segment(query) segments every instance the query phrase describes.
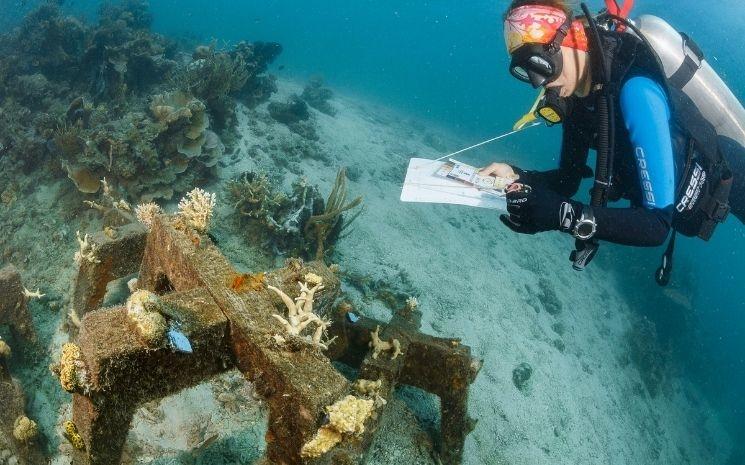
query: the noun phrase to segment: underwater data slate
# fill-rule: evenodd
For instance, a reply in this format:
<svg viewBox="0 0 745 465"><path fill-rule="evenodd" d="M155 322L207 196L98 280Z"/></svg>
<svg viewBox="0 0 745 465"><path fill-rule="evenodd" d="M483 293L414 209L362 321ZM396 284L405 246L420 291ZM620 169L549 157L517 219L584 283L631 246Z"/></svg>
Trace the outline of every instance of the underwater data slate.
<svg viewBox="0 0 745 465"><path fill-rule="evenodd" d="M440 161L418 158L412 158L409 164L400 199L405 202L432 203L442 203L484 208L506 211L506 204L504 196L504 189L510 181L500 178L479 176L475 167L451 160L447 161Z"/></svg>

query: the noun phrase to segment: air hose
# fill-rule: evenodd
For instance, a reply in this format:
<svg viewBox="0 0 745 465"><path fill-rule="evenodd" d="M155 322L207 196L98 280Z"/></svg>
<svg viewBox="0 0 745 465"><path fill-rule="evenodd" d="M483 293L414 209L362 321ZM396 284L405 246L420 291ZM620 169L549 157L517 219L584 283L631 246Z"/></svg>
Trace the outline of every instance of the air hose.
<svg viewBox="0 0 745 465"><path fill-rule="evenodd" d="M597 127L597 155L594 186L591 191L591 199L590 206L595 207L603 207L607 206L608 192L610 187L613 170L613 155L615 124L615 111L610 80L610 67L603 46L597 24L585 3L581 3L581 8L587 20L595 50L593 70L598 72L600 86L596 101ZM570 256L574 270L583 271L595 256L599 247L599 242L594 237L587 240L577 240L575 249Z"/></svg>
<svg viewBox="0 0 745 465"><path fill-rule="evenodd" d="M597 26L586 4L582 3L581 7L588 21L596 51L596 64L594 68L600 71L599 81L601 85L600 93L597 98L597 116L598 120L597 153L595 180L591 195L591 205L595 207L604 207L607 203L607 193L610 186L613 166L613 147L614 143L615 119L610 82L610 71Z"/></svg>

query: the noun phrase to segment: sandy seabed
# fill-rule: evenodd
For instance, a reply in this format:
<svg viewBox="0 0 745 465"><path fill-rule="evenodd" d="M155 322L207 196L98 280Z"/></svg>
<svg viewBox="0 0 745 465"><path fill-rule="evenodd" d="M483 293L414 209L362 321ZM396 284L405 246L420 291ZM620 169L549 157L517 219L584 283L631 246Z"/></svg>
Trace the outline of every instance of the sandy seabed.
<svg viewBox="0 0 745 465"><path fill-rule="evenodd" d="M398 195L409 157L440 157L442 146L455 149L465 144L453 136L361 98L337 95L331 103L339 111L335 118L312 110L324 157L284 163L271 147L279 140L297 138L287 128L269 119L265 104L253 110L238 108L240 139L235 152L220 164L218 180L205 188L222 194L225 181L246 170L286 173L287 185L300 174L327 193L340 166L350 167L349 195L365 195L365 213L355 222L352 234L338 244L336 257L345 275L386 281L417 296L423 313L422 331L433 335L461 338L485 364L471 391L469 410L478 423L466 444L464 464L556 465L639 464L723 464L732 446L718 419L695 387L682 378L670 377L655 398L648 395L636 366L629 362L627 334L635 317L616 283L617 277L597 267L580 274L573 272L566 261L571 239L558 233L519 237L503 227L494 211L440 205L400 203ZM138 412L127 444L126 463L249 463L261 455L266 414L261 402L237 373L230 373L157 403L147 405ZM82 227L78 220L62 221L64 181L45 183L27 203L28 219L43 217L43 222L22 227L14 240L15 249L27 248L29 260L18 265L28 286L59 295L57 313L38 302L31 307L54 355L67 337L59 328L72 274L75 227ZM405 388L388 410L368 461L372 464L416 463L435 464L427 431L436 423L436 400ZM58 424L69 415L69 397L60 392L46 369L27 369L19 373L28 393L31 385L43 387L30 395L29 409L40 418L43 432L59 441ZM217 211L215 233L225 254L238 265L253 271L269 265L246 246L229 217L229 207L223 202ZM390 319L390 310L379 301L367 299L350 281L343 287L360 311L374 318ZM513 384L513 369L523 362L532 366L532 376L522 391ZM277 101L302 90L300 84L281 80ZM61 440L55 464L69 463L69 446ZM44 244L35 239L41 232L53 238Z"/></svg>

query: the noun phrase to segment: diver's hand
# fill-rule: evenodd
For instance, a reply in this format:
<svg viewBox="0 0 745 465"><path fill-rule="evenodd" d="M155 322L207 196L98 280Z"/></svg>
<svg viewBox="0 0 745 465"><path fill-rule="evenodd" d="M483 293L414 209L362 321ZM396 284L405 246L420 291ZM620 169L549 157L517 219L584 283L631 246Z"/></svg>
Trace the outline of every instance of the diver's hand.
<svg viewBox="0 0 745 465"><path fill-rule="evenodd" d="M513 167L505 163L491 163L491 164L481 169L478 174L482 176L493 176L510 179L514 181L519 178L518 174L514 171Z"/></svg>
<svg viewBox="0 0 745 465"><path fill-rule="evenodd" d="M506 196L508 215L501 215L500 220L513 231L524 234L534 234L540 232L555 230L569 231L576 217L575 212L581 210L581 204L570 200L549 189L540 186L530 187L517 183L513 183L508 187Z"/></svg>

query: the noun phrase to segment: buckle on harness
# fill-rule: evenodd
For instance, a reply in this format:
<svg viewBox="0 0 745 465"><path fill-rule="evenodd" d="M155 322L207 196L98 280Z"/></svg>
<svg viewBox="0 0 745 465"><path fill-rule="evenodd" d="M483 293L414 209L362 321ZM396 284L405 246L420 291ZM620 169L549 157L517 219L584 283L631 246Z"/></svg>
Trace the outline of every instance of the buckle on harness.
<svg viewBox="0 0 745 465"><path fill-rule="evenodd" d="M728 216L731 208L727 200L723 202L719 200L714 199L710 199L708 206L702 208L702 210L709 222L710 221L720 223L724 221Z"/></svg>
<svg viewBox="0 0 745 465"><path fill-rule="evenodd" d="M728 216L731 208L728 202L722 202L718 201L715 201L711 212L708 216L713 220L719 222L723 222Z"/></svg>

